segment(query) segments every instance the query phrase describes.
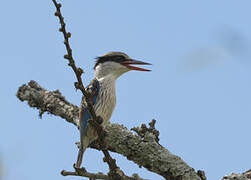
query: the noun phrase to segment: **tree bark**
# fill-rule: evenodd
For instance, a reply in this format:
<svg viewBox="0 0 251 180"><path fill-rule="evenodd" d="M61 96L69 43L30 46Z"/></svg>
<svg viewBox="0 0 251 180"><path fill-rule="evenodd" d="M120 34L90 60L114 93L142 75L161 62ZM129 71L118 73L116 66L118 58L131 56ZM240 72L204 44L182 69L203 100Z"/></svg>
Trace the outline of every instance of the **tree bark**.
<svg viewBox="0 0 251 180"><path fill-rule="evenodd" d="M143 135L136 134L126 128L122 125L116 124L110 124L104 129L107 131L107 135L105 139L108 145L108 150L118 153L126 157L130 160L137 164L141 167L142 166L149 170L162 176L168 180L197 180L206 179L204 172L199 170L197 174L194 169L189 166L179 157L171 153L156 141L156 135L150 131L146 131ZM17 97L22 101L27 101L29 106L39 109L39 117L45 112L58 116L64 119L68 122L78 126L78 107L68 102L61 94L58 90L54 91L49 91L45 89L40 86L34 81L30 81L27 85L25 84L20 87L17 92ZM99 149L97 143L92 143L91 148Z"/></svg>
<svg viewBox="0 0 251 180"><path fill-rule="evenodd" d="M237 174L233 173L227 176L225 176L221 179L224 180L251 180L251 169L243 173Z"/></svg>

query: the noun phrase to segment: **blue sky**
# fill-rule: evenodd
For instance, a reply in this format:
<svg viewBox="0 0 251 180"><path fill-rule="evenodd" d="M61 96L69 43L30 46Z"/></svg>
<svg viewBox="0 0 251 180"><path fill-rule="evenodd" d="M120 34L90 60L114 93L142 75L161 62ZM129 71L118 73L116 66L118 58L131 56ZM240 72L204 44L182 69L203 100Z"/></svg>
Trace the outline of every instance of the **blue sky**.
<svg viewBox="0 0 251 180"><path fill-rule="evenodd" d="M250 12L251 2L247 0L237 1L229 0L191 1L171 1L167 0L153 1L133 0L123 1L80 1L64 1L62 11L67 24L67 28L72 34L71 43L76 64L84 69L83 79L86 85L92 77L92 69L94 62L94 58L108 51L124 51L133 58L153 63L152 72L148 73L138 72L129 72L117 80L117 105L110 122L123 124L128 128L149 122L154 117L157 121L156 125L160 132L160 143L173 153L178 155L186 161L192 168L205 170L208 179L218 179L232 172L242 172L251 168L250 150L251 103L250 66L250 47L251 35ZM26 103L20 102L15 96L18 87L30 80L35 80L44 87L50 90L59 89L66 98L71 102L78 105L82 94L74 90L73 83L75 79L72 71L63 58L65 51L62 36L58 31L59 25L54 13L55 9L51 1L0 1L1 34L0 53L1 64L0 79L2 83L1 95L0 156L0 171L4 180L61 179L81 179L77 177L62 177L59 172L63 169L71 170L77 155L77 149L74 144L78 139L78 133L75 127L54 116L44 115L42 120L39 119L37 110L29 108ZM119 155L113 154L116 158L119 166L129 175L135 172L148 179L164 179L139 167ZM94 150L87 150L84 159L84 163L89 171L107 171L107 165L102 162L102 154Z"/></svg>

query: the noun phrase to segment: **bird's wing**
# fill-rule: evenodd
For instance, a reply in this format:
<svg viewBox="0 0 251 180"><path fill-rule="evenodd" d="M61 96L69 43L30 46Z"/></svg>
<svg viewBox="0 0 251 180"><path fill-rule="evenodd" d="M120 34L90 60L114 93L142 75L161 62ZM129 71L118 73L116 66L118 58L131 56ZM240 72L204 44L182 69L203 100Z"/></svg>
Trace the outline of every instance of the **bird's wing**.
<svg viewBox="0 0 251 180"><path fill-rule="evenodd" d="M84 97L83 95L80 107L79 115L80 125L80 135L83 136L86 128L88 119L91 117L86 107L86 102ZM90 94L91 100L92 100L92 104L95 105L97 98L99 93L100 87L99 81L97 79L93 79L86 88L87 93Z"/></svg>

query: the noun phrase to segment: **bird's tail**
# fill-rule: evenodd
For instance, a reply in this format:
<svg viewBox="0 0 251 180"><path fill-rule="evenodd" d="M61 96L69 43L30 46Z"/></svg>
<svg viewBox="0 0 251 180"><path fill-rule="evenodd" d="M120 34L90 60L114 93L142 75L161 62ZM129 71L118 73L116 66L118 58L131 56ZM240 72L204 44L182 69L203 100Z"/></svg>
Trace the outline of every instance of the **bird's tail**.
<svg viewBox="0 0 251 180"><path fill-rule="evenodd" d="M82 162L83 156L84 153L90 142L90 140L88 136L84 136L80 138L80 145L78 153L77 161L75 165L76 168L80 168Z"/></svg>

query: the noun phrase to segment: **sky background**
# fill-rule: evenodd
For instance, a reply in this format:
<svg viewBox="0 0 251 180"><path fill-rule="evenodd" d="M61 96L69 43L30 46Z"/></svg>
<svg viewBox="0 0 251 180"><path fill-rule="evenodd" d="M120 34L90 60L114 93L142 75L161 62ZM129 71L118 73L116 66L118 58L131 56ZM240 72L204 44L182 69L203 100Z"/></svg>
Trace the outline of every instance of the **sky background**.
<svg viewBox="0 0 251 180"><path fill-rule="evenodd" d="M129 129L135 126L150 122L152 118L157 120L156 128L160 131L160 143L171 152L179 156L193 168L204 170L209 180L219 179L232 172L239 173L251 169L250 146L251 108L251 45L250 0L220 0L201 1L197 0L181 1L162 0L158 1L129 0L125 1L112 0L108 1L91 0L62 1L62 10L68 29L72 34L70 41L77 66L81 66L86 73L82 76L86 86L93 75L92 69L94 62L94 58L103 54L108 51L124 51L133 58L153 63L152 72L129 72L117 80L117 104L110 122L123 124ZM51 90L59 89L66 98L74 104L78 105L82 94L74 90L73 84L75 77L63 56L65 52L62 35L58 32L59 24L57 19L54 15L55 8L50 0L43 1L26 0L22 1L0 1L1 38L0 45L0 79L1 83L0 104L1 119L0 130L0 174L3 180L42 180L46 179L63 180L77 180L82 178L76 177L64 177L59 174L62 169L71 170L77 155L77 149L74 143L80 139L77 129L72 125L57 117L50 115L44 115L42 121L38 116L38 111L27 106L26 102L20 102L15 95L18 87L30 80L35 80L46 89ZM128 176L135 172L145 179L164 179L136 165L120 155L112 154L117 160L118 165ZM103 153L89 149L85 154L83 163L89 171L95 172L100 171L107 172L108 166L102 162Z"/></svg>

